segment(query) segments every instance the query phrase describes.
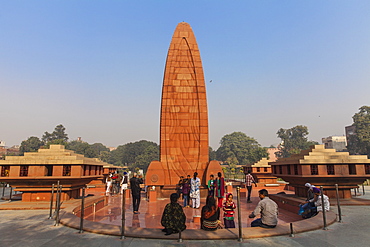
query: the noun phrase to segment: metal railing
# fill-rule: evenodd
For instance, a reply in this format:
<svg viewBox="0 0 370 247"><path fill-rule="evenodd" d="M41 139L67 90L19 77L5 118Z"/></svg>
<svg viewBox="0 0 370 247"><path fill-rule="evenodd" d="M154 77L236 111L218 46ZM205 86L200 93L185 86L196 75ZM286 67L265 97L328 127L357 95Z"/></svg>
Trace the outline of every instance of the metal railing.
<svg viewBox="0 0 370 247"><path fill-rule="evenodd" d="M83 227L84 215L85 209L84 205L85 193L85 187L83 187L82 190L81 206L80 221L80 226L79 233L83 233Z"/></svg>
<svg viewBox="0 0 370 247"><path fill-rule="evenodd" d="M239 235L238 237L238 241L241 242L243 241L242 234L241 214L240 199L240 187L237 187L237 201L238 217L238 224L239 232L238 230Z"/></svg>

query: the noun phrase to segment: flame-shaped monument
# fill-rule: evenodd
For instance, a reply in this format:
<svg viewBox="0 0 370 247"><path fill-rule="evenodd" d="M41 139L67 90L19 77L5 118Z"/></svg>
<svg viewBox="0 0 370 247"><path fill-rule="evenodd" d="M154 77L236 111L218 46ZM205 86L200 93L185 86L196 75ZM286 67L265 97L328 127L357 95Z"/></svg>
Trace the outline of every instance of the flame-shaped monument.
<svg viewBox="0 0 370 247"><path fill-rule="evenodd" d="M146 185L174 185L179 181L179 177L189 175L193 176L194 171L198 173L204 185L205 173L222 171L218 161L209 162L208 116L205 82L199 49L192 29L188 23L180 22L177 26L172 38L168 52L164 76L162 94L160 131L160 161L153 161L149 166L146 177Z"/></svg>

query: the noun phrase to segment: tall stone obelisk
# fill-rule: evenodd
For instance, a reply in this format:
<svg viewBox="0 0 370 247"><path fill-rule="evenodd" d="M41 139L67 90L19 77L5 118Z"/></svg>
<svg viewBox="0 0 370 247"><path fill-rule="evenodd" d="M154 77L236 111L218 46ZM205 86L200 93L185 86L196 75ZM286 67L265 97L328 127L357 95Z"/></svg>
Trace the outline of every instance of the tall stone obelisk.
<svg viewBox="0 0 370 247"><path fill-rule="evenodd" d="M180 176L193 176L194 171L198 173L201 180L208 164L209 158L208 117L205 82L199 49L192 29L188 23L182 22L177 25L168 51L164 76L162 94L160 131L160 161L153 161L149 166L146 178L147 185L175 185L178 181Z"/></svg>

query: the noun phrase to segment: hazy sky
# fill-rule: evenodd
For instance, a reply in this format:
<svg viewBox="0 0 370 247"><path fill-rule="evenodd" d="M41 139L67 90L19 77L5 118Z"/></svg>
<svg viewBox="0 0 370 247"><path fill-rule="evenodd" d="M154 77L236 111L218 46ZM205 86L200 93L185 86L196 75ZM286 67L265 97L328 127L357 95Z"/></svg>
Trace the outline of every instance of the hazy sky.
<svg viewBox="0 0 370 247"><path fill-rule="evenodd" d="M239 1L191 0L183 1L164 0L152 1L98 1L88 0L82 1L0 0L0 138L9 146L17 144L31 136L41 137L45 131L52 132L56 125L63 124L71 141L79 137L91 144L97 142L110 146L116 146L144 139L159 143L159 121L161 93L164 69L168 48L177 23L184 21L191 25L196 36L202 59L206 82L209 116L210 145L217 150L221 138L226 134L241 131L254 138L263 146L279 143L276 133L280 128L289 128L299 125L307 125L310 133L309 139L321 142L321 138L333 135L343 135L345 126L352 124L352 117L362 105L370 105L370 1L283 1Z"/></svg>

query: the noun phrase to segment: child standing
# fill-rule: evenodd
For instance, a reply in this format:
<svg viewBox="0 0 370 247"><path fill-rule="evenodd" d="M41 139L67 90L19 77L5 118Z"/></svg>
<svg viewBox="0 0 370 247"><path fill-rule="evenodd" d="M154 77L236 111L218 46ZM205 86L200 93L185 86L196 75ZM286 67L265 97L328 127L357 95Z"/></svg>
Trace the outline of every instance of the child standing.
<svg viewBox="0 0 370 247"><path fill-rule="evenodd" d="M187 178L183 180L182 188L183 200L183 207L189 207L189 201L190 185L190 175L187 175Z"/></svg>
<svg viewBox="0 0 370 247"><path fill-rule="evenodd" d="M223 203L224 219L224 224L225 228L235 228L234 215L234 210L236 207L235 203L231 200L233 200L233 196L232 193L228 193L226 197L226 201Z"/></svg>
<svg viewBox="0 0 370 247"><path fill-rule="evenodd" d="M214 197L215 184L214 179L214 177L211 173L210 178L210 180L208 180L208 185L207 183L208 189L208 196L210 196Z"/></svg>

